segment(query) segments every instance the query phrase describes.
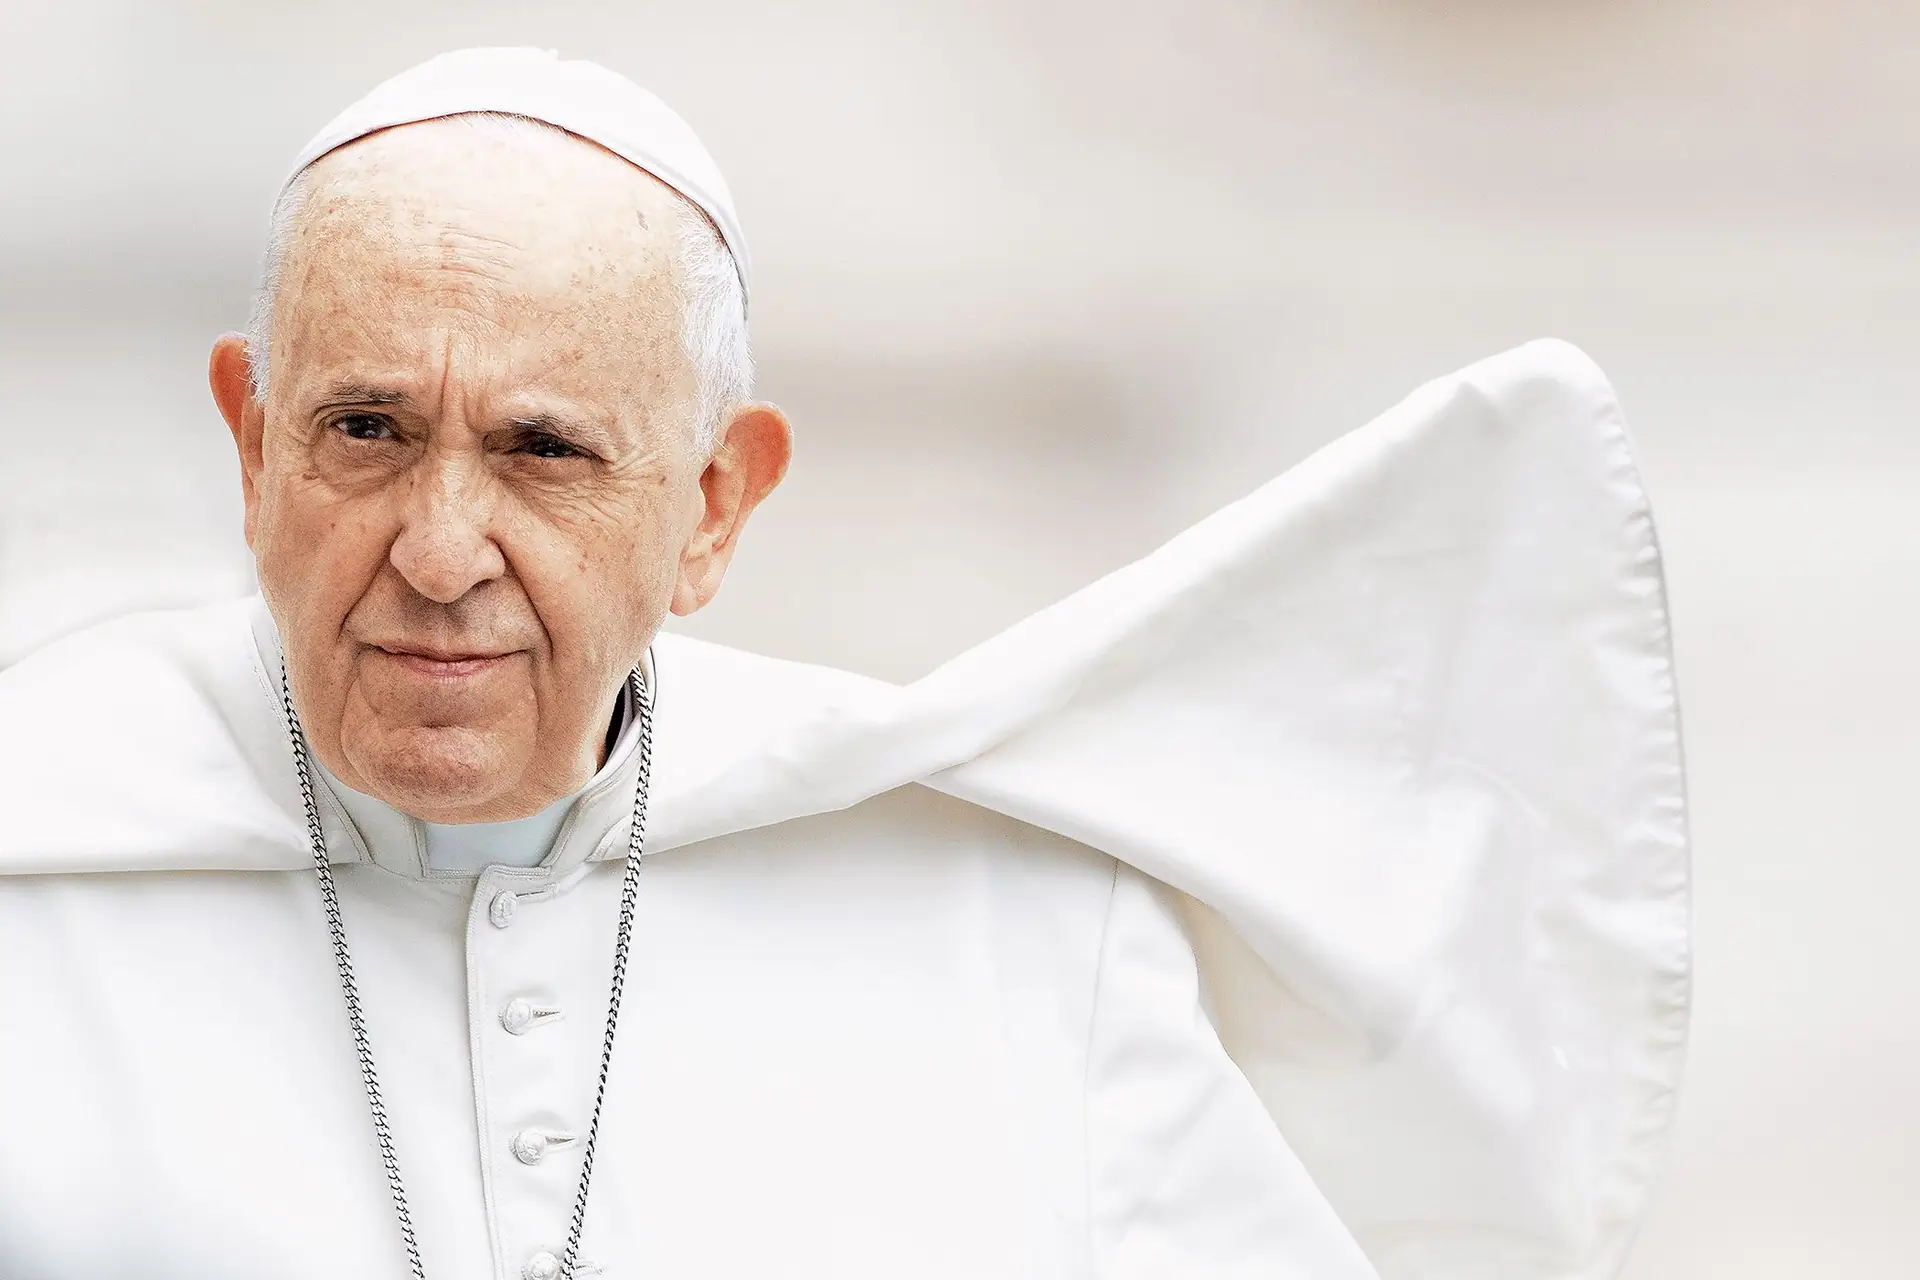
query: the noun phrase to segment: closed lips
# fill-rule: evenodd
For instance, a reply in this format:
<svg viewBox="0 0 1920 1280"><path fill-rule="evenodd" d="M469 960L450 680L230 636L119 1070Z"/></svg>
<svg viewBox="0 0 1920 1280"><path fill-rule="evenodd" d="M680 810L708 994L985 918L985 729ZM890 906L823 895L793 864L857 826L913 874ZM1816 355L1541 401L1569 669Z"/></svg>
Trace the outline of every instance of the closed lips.
<svg viewBox="0 0 1920 1280"><path fill-rule="evenodd" d="M462 675L480 671L510 655L506 653L496 654L435 652L375 646L382 652L403 665L428 674L443 675Z"/></svg>

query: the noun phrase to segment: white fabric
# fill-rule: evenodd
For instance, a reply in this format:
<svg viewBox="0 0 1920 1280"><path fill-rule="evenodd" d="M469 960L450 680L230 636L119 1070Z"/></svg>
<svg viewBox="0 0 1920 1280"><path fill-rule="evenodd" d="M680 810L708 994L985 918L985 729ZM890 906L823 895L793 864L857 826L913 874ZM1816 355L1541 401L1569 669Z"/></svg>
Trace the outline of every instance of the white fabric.
<svg viewBox="0 0 1920 1280"><path fill-rule="evenodd" d="M328 123L300 151L281 190L316 159L348 143L385 128L467 113L498 112L540 120L595 143L646 171L691 201L711 218L731 252L745 294L750 294L750 265L747 246L728 186L718 167L690 126L661 100L624 77L592 62L561 59L556 51L531 48L473 48L446 53L419 64L383 82Z"/></svg>
<svg viewBox="0 0 1920 1280"><path fill-rule="evenodd" d="M1157 551L905 688L670 637L657 641L656 791L629 986L583 1251L609 1277L1301 1277L1313 1280L1557 1280L1616 1271L1661 1160L1682 1055L1688 1000L1686 831L1678 722L1659 552L1613 395L1596 369L1564 344L1536 343L1443 380ZM32 1052L0 1052L0 1275L404 1275L320 915L258 603L127 619L50 647L0 677L0 1024ZM563 1243L601 1028L631 772L583 792L543 866L455 876L427 867L406 831L359 829L327 794L322 813L429 1275L514 1277Z"/></svg>

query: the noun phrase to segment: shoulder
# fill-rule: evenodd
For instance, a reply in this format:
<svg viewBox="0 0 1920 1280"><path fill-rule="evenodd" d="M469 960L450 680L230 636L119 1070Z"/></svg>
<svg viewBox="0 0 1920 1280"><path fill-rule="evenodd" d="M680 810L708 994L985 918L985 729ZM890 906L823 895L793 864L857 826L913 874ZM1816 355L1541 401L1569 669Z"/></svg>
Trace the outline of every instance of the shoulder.
<svg viewBox="0 0 1920 1280"><path fill-rule="evenodd" d="M263 839L272 845L285 818L270 762L283 761L284 728L252 638L247 600L196 608L124 616L56 641L0 673L0 809L9 819L0 830L0 874L230 866L237 847L258 853Z"/></svg>

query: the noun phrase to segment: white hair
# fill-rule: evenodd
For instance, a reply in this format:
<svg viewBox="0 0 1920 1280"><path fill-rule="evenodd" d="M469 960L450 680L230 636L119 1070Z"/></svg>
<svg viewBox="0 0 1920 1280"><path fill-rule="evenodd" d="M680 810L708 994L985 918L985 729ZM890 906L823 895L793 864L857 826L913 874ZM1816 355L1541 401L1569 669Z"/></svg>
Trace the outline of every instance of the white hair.
<svg viewBox="0 0 1920 1280"><path fill-rule="evenodd" d="M711 452L731 412L751 396L754 374L742 283L732 254L712 221L691 200L679 199L673 236L681 298L682 346L694 369L696 385L695 426L696 446L703 455ZM270 338L275 297L285 273L293 231L312 192L311 168L294 177L277 201L271 215L261 275L251 306L245 339L255 399L265 400L270 372ZM456 117L473 127L510 133L542 131L573 137L557 127L527 117L478 111Z"/></svg>

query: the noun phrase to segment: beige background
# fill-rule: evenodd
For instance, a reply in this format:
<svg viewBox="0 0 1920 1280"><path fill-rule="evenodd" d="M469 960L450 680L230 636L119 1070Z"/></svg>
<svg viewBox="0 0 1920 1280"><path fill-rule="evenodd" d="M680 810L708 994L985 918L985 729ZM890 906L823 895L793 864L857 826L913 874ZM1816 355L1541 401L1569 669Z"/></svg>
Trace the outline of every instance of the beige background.
<svg viewBox="0 0 1920 1280"><path fill-rule="evenodd" d="M1920 550L1920 369L1920 8L1830 0L1233 0L607 4L0 2L0 662L90 617L245 588L233 465L201 378L208 339L241 320L266 208L289 156L327 116L376 80L443 47L534 42L607 62L657 89L702 131L733 181L754 246L763 389L793 411L802 443L795 477L758 521L728 591L694 630L753 648L905 678L1139 552L1399 398L1418 381L1536 334L1574 339L1611 371L1636 429L1670 559L1696 808L1699 979L1695 1050L1671 1171L1628 1274L1635 1279L1920 1276L1920 931L1909 920L1920 884L1908 818L1916 785Z"/></svg>

